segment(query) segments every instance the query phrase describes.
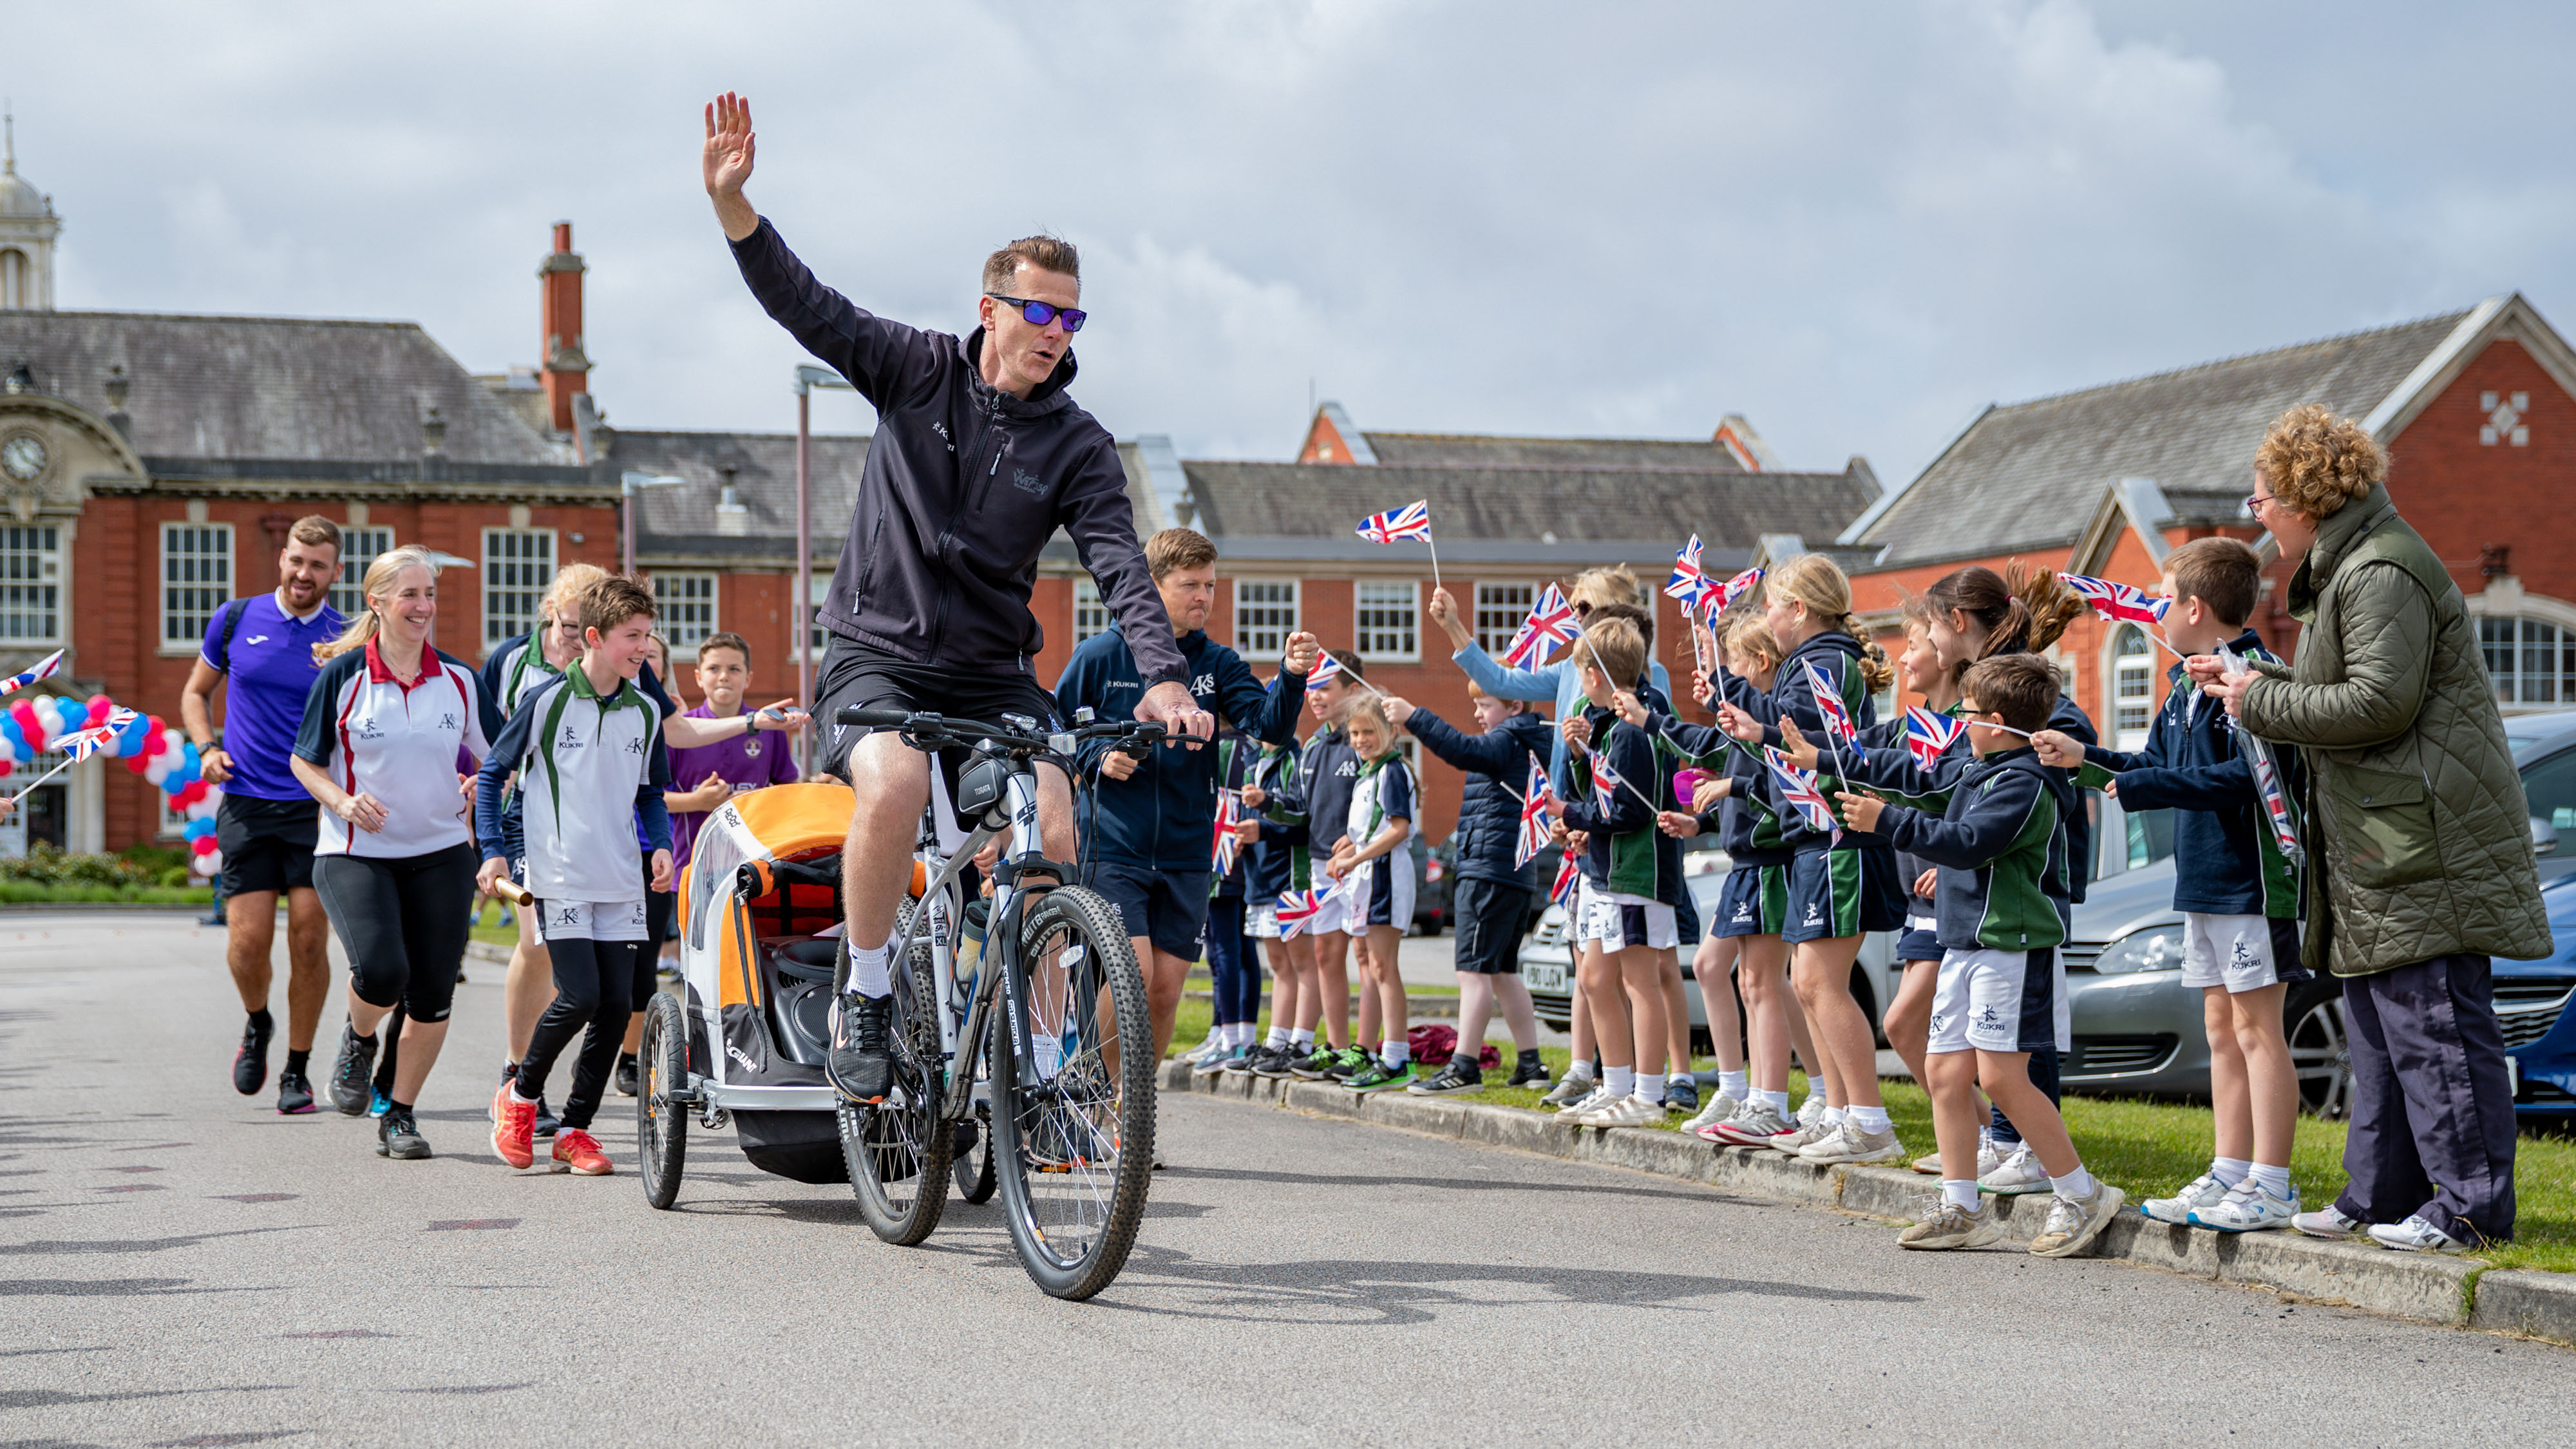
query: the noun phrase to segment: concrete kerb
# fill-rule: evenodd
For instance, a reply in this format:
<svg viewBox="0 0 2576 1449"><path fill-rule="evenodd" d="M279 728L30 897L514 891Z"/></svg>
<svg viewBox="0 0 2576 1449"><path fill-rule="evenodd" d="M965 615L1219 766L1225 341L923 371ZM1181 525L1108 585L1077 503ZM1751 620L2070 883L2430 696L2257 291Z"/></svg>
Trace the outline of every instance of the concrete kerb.
<svg viewBox="0 0 2576 1449"><path fill-rule="evenodd" d="M1547 1114L1469 1100L1418 1098L1396 1091L1359 1097L1333 1084L1227 1073L1195 1078L1187 1062L1167 1062L1161 1084L1324 1117L1342 1118L1555 1158L1620 1167L1741 1193L1883 1219L1911 1220L1934 1189L1927 1178L1901 1169L1815 1166L1755 1148L1715 1149L1685 1134L1640 1129L1582 1130L1565 1127ZM2576 1275L2487 1269L2482 1260L2389 1252L2374 1245L2326 1242L2284 1233L2230 1234L2166 1225L2125 1210L2098 1238L2093 1256L2426 1322L2499 1331L2576 1345ZM2008 1241L2026 1242L2041 1230L2048 1206L2045 1193L1988 1200L2002 1211Z"/></svg>

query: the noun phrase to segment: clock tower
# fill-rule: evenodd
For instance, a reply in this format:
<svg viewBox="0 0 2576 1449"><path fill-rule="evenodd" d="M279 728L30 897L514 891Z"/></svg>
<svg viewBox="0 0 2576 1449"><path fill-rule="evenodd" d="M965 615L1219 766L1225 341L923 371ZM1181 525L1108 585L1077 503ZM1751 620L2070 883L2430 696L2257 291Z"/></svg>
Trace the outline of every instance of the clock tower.
<svg viewBox="0 0 2576 1449"><path fill-rule="evenodd" d="M17 174L14 147L14 117L0 117L0 309L53 310L53 247L61 226L48 197Z"/></svg>

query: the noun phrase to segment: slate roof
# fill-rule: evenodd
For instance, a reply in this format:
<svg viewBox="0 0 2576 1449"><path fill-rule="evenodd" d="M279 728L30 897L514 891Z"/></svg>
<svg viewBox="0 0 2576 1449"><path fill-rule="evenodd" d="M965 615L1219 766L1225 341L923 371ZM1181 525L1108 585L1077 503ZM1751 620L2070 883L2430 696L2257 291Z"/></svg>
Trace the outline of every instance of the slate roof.
<svg viewBox="0 0 2576 1449"><path fill-rule="evenodd" d="M2236 518L2237 502L2250 491L2252 453L2269 424L2292 405L2317 401L2355 419L2367 415L2455 330L2470 309L1990 409L1856 536L1855 542L1882 548L1876 567L1886 568L2070 545L2085 526L2107 483L2139 475L2156 480L2184 522Z"/></svg>
<svg viewBox="0 0 2576 1449"><path fill-rule="evenodd" d="M1380 550L1352 534L1360 518L1424 498L1445 557L1502 556L1478 545L1538 548L1549 532L1564 546L1586 541L1674 548L1695 531L1712 551L1708 563L1750 551L1763 533L1798 533L1819 544L1832 539L1880 495L1877 484L1862 466L1840 473L1748 473L1732 467L1691 470L1630 468L1350 466L1256 462L1186 462L1197 527L1219 540L1311 540L1300 555L1374 557Z"/></svg>
<svg viewBox="0 0 2576 1449"><path fill-rule="evenodd" d="M148 458L225 461L410 463L423 457L422 419L433 405L446 425L441 457L458 464L563 466L574 462L571 450L527 425L414 323L198 315L0 310L0 372L26 364L39 389L103 416L110 412L104 387L111 367L121 365L131 388L126 403L134 449Z"/></svg>
<svg viewBox="0 0 2576 1449"><path fill-rule="evenodd" d="M1380 466L1545 467L1592 469L1676 469L1697 472L1743 473L1742 467L1724 447L1711 440L1564 438L1416 433L1363 432Z"/></svg>

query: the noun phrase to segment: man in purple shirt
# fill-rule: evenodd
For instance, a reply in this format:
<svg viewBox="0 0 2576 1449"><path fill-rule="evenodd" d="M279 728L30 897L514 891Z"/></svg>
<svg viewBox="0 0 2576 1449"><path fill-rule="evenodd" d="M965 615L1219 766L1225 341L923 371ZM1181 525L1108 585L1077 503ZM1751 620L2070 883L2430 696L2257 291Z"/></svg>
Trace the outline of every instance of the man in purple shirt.
<svg viewBox="0 0 2576 1449"><path fill-rule="evenodd" d="M270 594L231 601L212 616L180 705L183 727L198 749L203 780L224 790L216 834L227 883L228 963L248 1019L234 1063L233 1086L247 1097L266 1083L274 1023L269 1008L276 906L281 892L288 903L288 1060L279 1077L278 1111L291 1114L314 1110L307 1074L309 1053L328 991L328 921L312 882L319 808L288 765L317 668L312 650L340 635L344 622L326 600L339 571L339 530L329 519L310 515L293 523L277 559L278 587ZM211 699L226 681L222 743L217 745Z"/></svg>

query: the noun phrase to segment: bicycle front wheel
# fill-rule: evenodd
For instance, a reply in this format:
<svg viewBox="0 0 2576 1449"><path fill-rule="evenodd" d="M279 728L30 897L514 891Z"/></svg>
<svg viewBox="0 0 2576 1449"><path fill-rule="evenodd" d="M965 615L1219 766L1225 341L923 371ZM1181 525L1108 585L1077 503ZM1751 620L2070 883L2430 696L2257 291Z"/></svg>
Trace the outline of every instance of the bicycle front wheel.
<svg viewBox="0 0 2576 1449"><path fill-rule="evenodd" d="M1031 1278L1049 1295L1079 1301L1104 1290L1122 1269L1140 1225L1150 1183L1156 1098L1154 1051L1144 983L1118 911L1090 889L1059 887L1028 911L1020 946L1030 985L1030 1006L1024 1032L997 1031L1006 1048L992 1065L992 1149L1008 1228L1018 1257ZM1021 1061L1033 1064L1036 1086L1021 1087Z"/></svg>

